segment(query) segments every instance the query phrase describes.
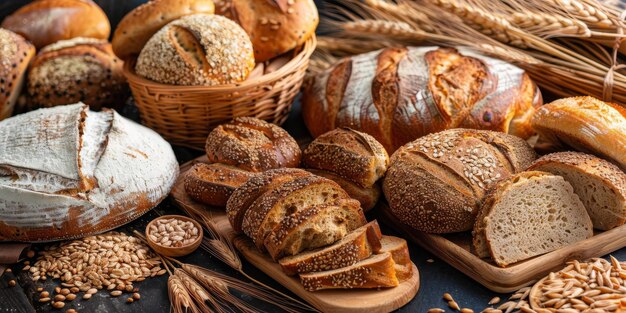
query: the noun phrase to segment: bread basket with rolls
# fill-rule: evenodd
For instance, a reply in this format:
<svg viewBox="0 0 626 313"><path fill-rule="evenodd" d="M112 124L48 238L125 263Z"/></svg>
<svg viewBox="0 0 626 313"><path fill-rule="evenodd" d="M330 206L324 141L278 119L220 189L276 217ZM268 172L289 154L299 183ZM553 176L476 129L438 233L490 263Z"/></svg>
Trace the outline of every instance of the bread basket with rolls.
<svg viewBox="0 0 626 313"><path fill-rule="evenodd" d="M301 86L311 56L316 46L314 32L319 19L314 3L310 0L286 1L251 0L244 1L238 0L232 1L227 18L220 15L213 15L214 7L211 1L191 1L170 2L155 0L147 3L137 8L124 17L116 31L112 42L116 54L125 60L124 71L139 111L143 124L155 130L173 144L202 150L208 133L215 127L236 117L251 116L277 124L283 123L287 118L291 105Z"/></svg>

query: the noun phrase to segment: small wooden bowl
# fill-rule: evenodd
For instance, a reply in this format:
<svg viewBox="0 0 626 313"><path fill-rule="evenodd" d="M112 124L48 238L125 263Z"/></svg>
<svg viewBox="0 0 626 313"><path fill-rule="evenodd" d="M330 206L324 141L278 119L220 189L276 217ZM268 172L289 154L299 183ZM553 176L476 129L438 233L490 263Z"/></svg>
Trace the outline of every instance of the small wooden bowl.
<svg viewBox="0 0 626 313"><path fill-rule="evenodd" d="M163 256L176 257L184 256L190 254L198 248L202 242L203 236L203 229L201 225L196 221L186 216L178 215L165 215L157 218L151 221L146 227L145 233L148 244L152 249ZM198 238L193 242L185 246L177 247L169 247L163 246L156 242L155 242L150 238L149 233L150 227L155 224L157 220L164 219L170 219L174 218L179 220L192 222L198 230L199 234Z"/></svg>

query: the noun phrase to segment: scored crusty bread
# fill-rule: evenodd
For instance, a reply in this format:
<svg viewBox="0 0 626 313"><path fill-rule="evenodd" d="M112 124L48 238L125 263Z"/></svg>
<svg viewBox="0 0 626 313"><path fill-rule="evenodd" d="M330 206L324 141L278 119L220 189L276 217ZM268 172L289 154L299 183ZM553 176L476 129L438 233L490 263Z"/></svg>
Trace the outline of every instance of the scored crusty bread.
<svg viewBox="0 0 626 313"><path fill-rule="evenodd" d="M35 47L23 37L8 30L0 28L0 120L10 117L12 115L19 96L21 94L29 64L35 53Z"/></svg>
<svg viewBox="0 0 626 313"><path fill-rule="evenodd" d="M572 186L560 176L544 172L532 171L520 173L499 184L489 196L493 197L493 201L487 201L488 206L483 207L484 212L482 225L483 229L475 229L475 235L480 236L484 234L483 241L486 245L493 260L500 266L504 267L510 264L538 255L549 252L593 236L592 224L584 206L573 190ZM475 250L484 250L480 246Z"/></svg>
<svg viewBox="0 0 626 313"><path fill-rule="evenodd" d="M536 154L528 144L520 138L499 132L462 129L453 129L422 137L402 147L394 153L383 183L384 194L389 204L390 212L401 221L418 230L433 233L446 233L471 230L480 205L488 188L499 181L527 168L536 158Z"/></svg>
<svg viewBox="0 0 626 313"><path fill-rule="evenodd" d="M408 248L408 244L404 239L392 236L382 236L380 242L381 246L380 253L389 252L392 256L395 263L396 276L400 282L404 281L408 279L412 276L413 272L413 267Z"/></svg>
<svg viewBox="0 0 626 313"><path fill-rule="evenodd" d="M307 208L323 204L327 204L342 199L346 199L350 197L339 185L332 181L318 176L311 175L293 180L285 183L265 193L258 198L254 202L245 213L242 225L243 232L253 240L259 249L264 250L264 241L266 237L279 222L285 217Z"/></svg>
<svg viewBox="0 0 626 313"><path fill-rule="evenodd" d="M329 246L301 253L296 255L283 258L279 262L283 271L288 275L295 275L301 273L324 271L349 266L374 254L379 252L381 248L381 244L380 240L382 236L378 223L375 220L365 225L358 228L347 235L340 240Z"/></svg>
<svg viewBox="0 0 626 313"><path fill-rule="evenodd" d="M289 181L299 178L312 175L310 173L301 169L291 168L283 168L279 169L274 169L263 172L251 178L233 192L226 205L226 212L230 223L234 230L238 233L242 232L242 225L245 213L257 198L266 192L275 188Z"/></svg>
<svg viewBox="0 0 626 313"><path fill-rule="evenodd" d="M303 151L303 161L306 166L310 168L323 170L331 172L363 187L370 187L380 178L385 174L389 161L389 157L383 146L371 136L367 134L347 128L337 128L318 137Z"/></svg>
<svg viewBox="0 0 626 313"><path fill-rule="evenodd" d="M325 204L313 206L284 217L277 226L274 227L265 238L264 242L265 248L275 261L284 256L293 255L305 250L317 248L331 244L341 239L351 232L367 223L359 202L353 199L340 199L335 203Z"/></svg>
<svg viewBox="0 0 626 313"><path fill-rule="evenodd" d="M232 166L216 163L211 164L201 163L197 163L188 171L184 178L184 187L188 195L195 200L208 205L224 207L234 190L243 184L256 173L246 171Z"/></svg>
<svg viewBox="0 0 626 313"><path fill-rule="evenodd" d="M386 252L385 253L377 254L349 266L332 270L312 273L300 274L301 281L305 289L309 291L314 291L326 289L343 289L366 288L375 288L394 287L399 285L395 270L395 263L390 253Z"/></svg>
<svg viewBox="0 0 626 313"><path fill-rule="evenodd" d="M376 183L368 187L362 187L354 183L353 182L335 174L327 171L314 169L307 169L307 171L319 176L327 178L334 181L342 187L347 192L350 197L359 201L364 211L368 211L375 207L381 195L381 187Z"/></svg>
<svg viewBox="0 0 626 313"><path fill-rule="evenodd" d="M573 186L574 190L585 206L596 229L607 230L623 225L626 221L626 174L616 165L598 157L580 152L560 152L544 156L537 160L529 169L548 172L561 176Z"/></svg>

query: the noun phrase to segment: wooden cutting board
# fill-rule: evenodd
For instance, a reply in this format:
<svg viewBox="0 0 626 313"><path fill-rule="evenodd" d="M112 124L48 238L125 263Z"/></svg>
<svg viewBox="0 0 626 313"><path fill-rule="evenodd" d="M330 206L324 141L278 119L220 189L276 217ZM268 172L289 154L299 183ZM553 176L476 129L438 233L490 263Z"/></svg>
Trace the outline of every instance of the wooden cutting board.
<svg viewBox="0 0 626 313"><path fill-rule="evenodd" d="M489 260L479 258L471 252L472 241L471 232L444 235L430 234L414 230L401 222L390 213L386 203L382 201L377 206L379 218L382 222L399 230L404 234L405 238L414 242L489 289L501 293L509 293L534 283L541 279L552 271L557 271L565 267L565 262L576 259L580 260L603 256L626 246L626 225L604 232L597 232L590 238L549 253L516 263L504 268L498 266Z"/></svg>
<svg viewBox="0 0 626 313"><path fill-rule="evenodd" d="M236 247L244 258L253 265L316 308L323 312L344 313L375 313L390 312L403 306L415 297L419 288L419 273L417 267L413 264L413 277L394 288L375 290L325 290L313 292L306 291L302 286L298 278L285 275L278 264L273 261L269 256L260 252L249 238L236 234L231 227L224 210L205 206L189 198L184 190L182 179L193 163L206 161L206 157L202 157L182 165L179 178L174 187L171 194L176 204L182 208L201 208L210 211L214 222L217 224L222 235L232 238Z"/></svg>

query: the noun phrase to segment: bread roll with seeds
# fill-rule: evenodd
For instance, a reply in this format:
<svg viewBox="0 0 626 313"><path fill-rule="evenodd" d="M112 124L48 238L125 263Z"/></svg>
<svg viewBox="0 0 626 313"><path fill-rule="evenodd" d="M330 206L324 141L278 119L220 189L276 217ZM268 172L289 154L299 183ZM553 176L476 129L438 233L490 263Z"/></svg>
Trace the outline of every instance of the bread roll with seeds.
<svg viewBox="0 0 626 313"><path fill-rule="evenodd" d="M392 236L382 236L380 242L381 246L380 253L384 253L387 252L391 254L394 261L395 265L396 276L400 282L407 280L412 277L413 273L413 264L411 260L407 243L404 239Z"/></svg>
<svg viewBox="0 0 626 313"><path fill-rule="evenodd" d="M317 9L313 0L231 0L229 13L234 19L249 35L253 45L255 59L259 62L264 62L291 50L301 45L313 35L319 22Z"/></svg>
<svg viewBox="0 0 626 313"><path fill-rule="evenodd" d="M379 252L381 248L381 239L382 235L378 224L375 220L363 226L362 226L348 234L340 240L329 246L318 249L305 252L292 256L285 257L279 261L282 269L287 275L292 275L336 269L349 266L374 254Z"/></svg>
<svg viewBox="0 0 626 313"><path fill-rule="evenodd" d="M232 0L216 0L214 1L215 9L215 14L221 15L230 19L235 20L232 13Z"/></svg>
<svg viewBox="0 0 626 313"><path fill-rule="evenodd" d="M264 245L271 257L276 261L285 256L294 255L302 251L330 245L346 236L350 232L366 224L366 219L358 201L351 199L340 199L334 203L315 205L285 216L268 234L265 238Z"/></svg>
<svg viewBox="0 0 626 313"><path fill-rule="evenodd" d="M10 117L12 114L18 98L22 90L24 83L28 66L35 53L35 47L19 35L8 30L0 28L0 120Z"/></svg>
<svg viewBox="0 0 626 313"><path fill-rule="evenodd" d="M90 38L76 38L60 41L43 48L33 60L29 70L28 79L28 94L31 108L49 107L82 101L87 104L93 109L97 110L103 107L122 108L129 94L128 86L122 72L123 62L116 57L107 41Z"/></svg>
<svg viewBox="0 0 626 313"><path fill-rule="evenodd" d="M306 176L312 176L309 172L300 169L292 168L282 168L269 170L255 175L234 191L228 200L226 206L226 212L230 223L235 232L242 233L242 225L245 213L252 204L263 194L287 182Z"/></svg>
<svg viewBox="0 0 626 313"><path fill-rule="evenodd" d="M252 177L255 173L239 169L239 168L217 163L211 164L201 163L197 163L188 171L184 179L184 187L188 195L195 200L208 205L224 207L234 190L245 183L248 179Z"/></svg>
<svg viewBox="0 0 626 313"><path fill-rule="evenodd" d="M283 129L275 125L256 118L248 117L239 117L228 123L220 125L211 131L207 139L205 149L210 163L221 163L239 167L246 170L255 172L284 167L297 167L300 163L301 151L296 141Z"/></svg>
<svg viewBox="0 0 626 313"><path fill-rule="evenodd" d="M315 175L330 179L337 183L343 189L347 192L350 197L359 201L363 210L366 212L374 208L379 200L381 193L381 187L376 183L369 187L363 187L349 180L330 172L314 169L306 169Z"/></svg>
<svg viewBox="0 0 626 313"><path fill-rule="evenodd" d="M543 106L533 115L531 122L534 129L547 141L559 146L568 145L576 150L593 154L613 160L624 170L626 170L626 109L615 104L607 103L592 97L586 96L560 99Z"/></svg>
<svg viewBox="0 0 626 313"><path fill-rule="evenodd" d="M383 146L371 136L367 134L347 128L339 128L328 132L318 137L304 150L303 159L304 164L308 167L332 172L363 187L370 187L380 178L385 174L389 161L389 157Z"/></svg>
<svg viewBox="0 0 626 313"><path fill-rule="evenodd" d="M305 289L309 291L314 291L326 289L359 289L366 288L370 289L375 288L395 287L399 285L395 270L395 263L390 253L386 252L381 254L377 254L350 266L332 270L326 271L303 274L300 275L301 281Z"/></svg>
<svg viewBox="0 0 626 313"><path fill-rule="evenodd" d="M110 23L105 13L97 4L90 0L38 0L25 5L4 19L1 27L10 30L23 36L35 45L37 49L62 40L66 40L78 37L87 37L105 40L109 38L110 32Z"/></svg>
<svg viewBox="0 0 626 313"><path fill-rule="evenodd" d="M598 157L578 152L560 152L547 155L539 159L528 169L547 172L561 176L570 183L581 200L591 218L594 228L602 230L608 230L623 225L626 221L626 174L616 165Z"/></svg>
<svg viewBox="0 0 626 313"><path fill-rule="evenodd" d="M499 132L463 129L453 129L422 137L398 149L393 155L383 185L383 191L392 214L404 223L418 230L431 233L447 233L471 230L477 214L486 192L495 183L527 168L536 158L535 152L523 139Z"/></svg>
<svg viewBox="0 0 626 313"><path fill-rule="evenodd" d="M212 14L214 11L214 3L210 0L179 0L175 1L165 0L152 0L137 7L123 17L115 30L112 41L113 50L118 57L125 59L134 56L139 55L142 49L151 37L158 31L167 24L181 17L196 14Z"/></svg>
<svg viewBox="0 0 626 313"><path fill-rule="evenodd" d="M139 55L135 69L138 74L146 78L163 84L180 85L197 85L210 86L232 84L245 80L255 66L255 62L251 42L244 30L234 22L222 16L198 14L183 17L168 24L156 33L146 44Z"/></svg>

